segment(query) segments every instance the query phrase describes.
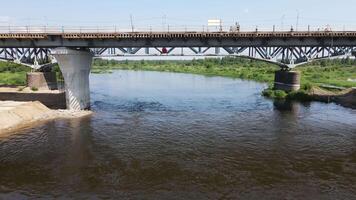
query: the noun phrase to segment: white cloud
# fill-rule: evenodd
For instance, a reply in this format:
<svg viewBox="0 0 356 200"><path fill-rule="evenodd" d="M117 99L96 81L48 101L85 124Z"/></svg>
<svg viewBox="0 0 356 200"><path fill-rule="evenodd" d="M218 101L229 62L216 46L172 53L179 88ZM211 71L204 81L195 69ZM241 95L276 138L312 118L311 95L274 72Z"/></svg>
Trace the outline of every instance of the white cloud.
<svg viewBox="0 0 356 200"><path fill-rule="evenodd" d="M245 8L244 11L244 13L249 13L249 9L247 8Z"/></svg>

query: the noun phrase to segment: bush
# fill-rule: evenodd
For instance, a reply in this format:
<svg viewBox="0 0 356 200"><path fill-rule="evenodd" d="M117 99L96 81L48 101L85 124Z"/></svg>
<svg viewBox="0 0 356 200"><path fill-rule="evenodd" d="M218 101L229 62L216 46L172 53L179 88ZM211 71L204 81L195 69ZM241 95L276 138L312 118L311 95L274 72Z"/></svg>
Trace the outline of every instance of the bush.
<svg viewBox="0 0 356 200"><path fill-rule="evenodd" d="M305 101L303 102L307 101L311 101L312 99L312 98L308 93L308 92L304 90L300 90L298 91L294 91L289 93L287 97L288 100L292 100Z"/></svg>
<svg viewBox="0 0 356 200"><path fill-rule="evenodd" d="M280 90L275 90L274 93L276 99L282 99L286 98L288 94L284 91Z"/></svg>
<svg viewBox="0 0 356 200"><path fill-rule="evenodd" d="M266 89L262 92L262 94L263 96L274 99L284 99L286 98L288 94L284 91L280 90L274 90L270 88Z"/></svg>
<svg viewBox="0 0 356 200"><path fill-rule="evenodd" d="M31 87L31 90L34 91L38 91L38 88L36 87Z"/></svg>
<svg viewBox="0 0 356 200"><path fill-rule="evenodd" d="M19 86L21 87L18 87L18 91L22 91L27 87L23 86Z"/></svg>
<svg viewBox="0 0 356 200"><path fill-rule="evenodd" d="M266 97L270 97L271 98L273 94L273 90L269 88L267 89L265 89L262 93L262 95Z"/></svg>
<svg viewBox="0 0 356 200"><path fill-rule="evenodd" d="M310 83L305 83L307 84L303 84L301 89L306 91L310 91L312 88L314 86Z"/></svg>

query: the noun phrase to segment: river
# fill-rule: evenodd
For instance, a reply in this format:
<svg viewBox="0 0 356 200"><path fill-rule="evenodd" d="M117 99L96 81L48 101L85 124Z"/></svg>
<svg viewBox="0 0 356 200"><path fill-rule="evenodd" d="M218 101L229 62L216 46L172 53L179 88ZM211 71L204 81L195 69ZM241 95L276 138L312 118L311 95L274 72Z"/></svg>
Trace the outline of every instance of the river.
<svg viewBox="0 0 356 200"><path fill-rule="evenodd" d="M91 74L91 105L95 115L83 119L69 120L57 120L22 130L5 138L0 138L0 199L68 198L77 199L254 199L356 199L356 111L333 104L314 102L305 104L276 102L264 98L260 94L266 84L227 78L162 72L116 71L112 74Z"/></svg>

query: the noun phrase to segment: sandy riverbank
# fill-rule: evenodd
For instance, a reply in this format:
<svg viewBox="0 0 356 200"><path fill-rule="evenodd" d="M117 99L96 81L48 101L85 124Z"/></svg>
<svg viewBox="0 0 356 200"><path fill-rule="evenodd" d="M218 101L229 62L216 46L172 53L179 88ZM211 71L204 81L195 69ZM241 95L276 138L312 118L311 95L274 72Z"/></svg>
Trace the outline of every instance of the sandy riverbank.
<svg viewBox="0 0 356 200"><path fill-rule="evenodd" d="M37 101L33 102L26 102L4 101L0 101L0 135L14 131L25 127L29 127L37 124L41 122L62 118L68 119L79 118L92 115L92 111L81 111L59 110L52 110L45 106L41 103Z"/></svg>

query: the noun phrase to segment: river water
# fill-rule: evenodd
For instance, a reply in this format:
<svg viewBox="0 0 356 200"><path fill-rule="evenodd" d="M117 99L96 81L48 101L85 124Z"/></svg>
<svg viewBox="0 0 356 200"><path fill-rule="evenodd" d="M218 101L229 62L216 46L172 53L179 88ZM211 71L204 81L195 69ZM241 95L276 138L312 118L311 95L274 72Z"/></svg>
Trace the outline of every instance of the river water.
<svg viewBox="0 0 356 200"><path fill-rule="evenodd" d="M112 74L92 74L90 79L91 83L91 102L94 116L75 120L57 120L26 129L7 137L0 138L0 199L68 198L77 199L356 199L356 110L349 109L333 104L327 104L315 102L306 104L275 102L261 97L260 93L266 85L254 82L217 77L208 77L196 75L155 72L116 71Z"/></svg>

